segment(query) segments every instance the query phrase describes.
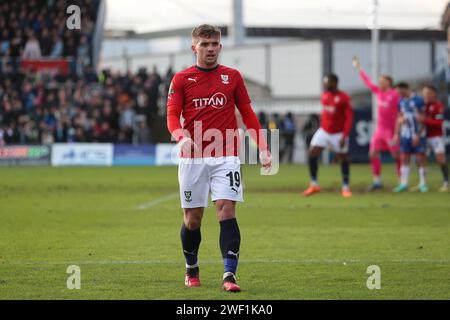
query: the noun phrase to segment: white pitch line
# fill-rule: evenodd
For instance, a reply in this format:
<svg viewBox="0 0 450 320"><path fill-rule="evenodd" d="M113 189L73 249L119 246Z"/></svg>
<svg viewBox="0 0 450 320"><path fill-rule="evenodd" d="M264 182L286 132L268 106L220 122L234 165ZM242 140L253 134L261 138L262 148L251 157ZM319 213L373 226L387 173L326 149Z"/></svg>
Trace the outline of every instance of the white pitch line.
<svg viewBox="0 0 450 320"><path fill-rule="evenodd" d="M306 259L302 260L288 259L278 259L273 260L263 259L240 259L239 262L244 264L249 263L274 264L329 264L327 265L336 264L342 265L351 264L384 264L395 263L404 264L419 263L442 264L450 264L450 260L436 260L414 259L407 259L403 260L399 259L395 260L350 260L326 259L322 260L318 259ZM178 260L106 260L68 261L26 261L4 262L0 264L21 265L147 265L170 264L182 264L184 263L182 259ZM199 260L199 264L205 264L209 265L222 264L222 260Z"/></svg>
<svg viewBox="0 0 450 320"><path fill-rule="evenodd" d="M175 193L147 202L136 207L136 210L143 210L148 209L157 205L161 203L172 199L179 195L177 194L179 193Z"/></svg>

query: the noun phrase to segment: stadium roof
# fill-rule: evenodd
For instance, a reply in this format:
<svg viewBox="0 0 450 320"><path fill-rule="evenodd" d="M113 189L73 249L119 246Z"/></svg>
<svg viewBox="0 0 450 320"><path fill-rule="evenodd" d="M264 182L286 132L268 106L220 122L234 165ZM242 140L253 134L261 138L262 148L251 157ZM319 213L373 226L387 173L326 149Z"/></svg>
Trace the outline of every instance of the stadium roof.
<svg viewBox="0 0 450 320"><path fill-rule="evenodd" d="M297 28L265 27L246 27L246 35L249 37L283 37L292 38L315 39L325 39L330 38L334 39L357 40L370 38L370 30L366 29L343 29L331 28L327 29L323 28ZM440 30L417 30L381 29L380 36L380 40L428 40L432 39L439 40L446 40L446 33ZM146 39L152 39L174 37L189 37L191 32L191 28L180 28L170 30L141 33L136 33L133 31L106 31L105 36L109 38ZM228 27L221 25L222 34L227 37L228 31Z"/></svg>
<svg viewBox="0 0 450 320"><path fill-rule="evenodd" d="M107 0L107 9L106 29L134 30L139 33L153 31L169 30L190 27L202 23L210 23L218 25L230 25L232 0L166 0L162 1L154 0ZM324 28L335 28L360 29L367 28L371 11L373 0L341 0L337 1L325 0L243 0L244 23L248 26L261 27ZM382 28L391 29L440 29L441 25L442 14L449 0L379 0L379 23Z"/></svg>

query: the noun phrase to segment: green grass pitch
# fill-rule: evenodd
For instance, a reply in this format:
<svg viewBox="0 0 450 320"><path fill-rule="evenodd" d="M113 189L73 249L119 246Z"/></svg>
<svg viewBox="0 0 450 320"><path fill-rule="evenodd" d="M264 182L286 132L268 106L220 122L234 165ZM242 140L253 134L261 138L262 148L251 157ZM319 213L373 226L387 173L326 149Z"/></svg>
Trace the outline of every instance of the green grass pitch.
<svg viewBox="0 0 450 320"><path fill-rule="evenodd" d="M245 203L238 205L237 214L242 236L241 254L237 277L244 292L235 295L221 291L222 264L218 241L219 229L213 206L206 210L202 228L202 242L199 259L202 283L202 288L188 289L184 287L184 262L180 246L179 233L182 219L178 196L177 167L145 168L26 168L0 167L0 299L450 299L450 195L436 192L441 180L438 168L432 166L429 171L431 192L427 194L411 193L393 194L389 191L396 184L392 166L384 167L386 191L372 194L364 192L371 179L368 165L353 165L352 171L353 198L345 199L339 195L340 173L338 166L320 167L319 178L326 192L310 198L299 196L308 181L307 167L303 166L282 166L276 176L260 176L258 166L243 166ZM68 290L66 267L77 264L81 269L81 290ZM378 265L381 270L381 290L369 290L366 285L369 276L366 272L369 265ZM413 172L413 183L418 176Z"/></svg>

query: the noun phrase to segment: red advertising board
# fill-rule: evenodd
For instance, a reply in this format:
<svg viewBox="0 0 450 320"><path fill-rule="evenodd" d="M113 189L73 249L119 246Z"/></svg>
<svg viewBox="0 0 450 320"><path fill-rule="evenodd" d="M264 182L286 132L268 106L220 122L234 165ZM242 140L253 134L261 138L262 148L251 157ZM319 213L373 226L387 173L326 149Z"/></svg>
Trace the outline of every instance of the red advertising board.
<svg viewBox="0 0 450 320"><path fill-rule="evenodd" d="M35 72L39 72L53 74L60 73L67 74L69 71L69 61L65 59L58 59L56 60L50 59L46 60L21 60L21 67L30 71Z"/></svg>

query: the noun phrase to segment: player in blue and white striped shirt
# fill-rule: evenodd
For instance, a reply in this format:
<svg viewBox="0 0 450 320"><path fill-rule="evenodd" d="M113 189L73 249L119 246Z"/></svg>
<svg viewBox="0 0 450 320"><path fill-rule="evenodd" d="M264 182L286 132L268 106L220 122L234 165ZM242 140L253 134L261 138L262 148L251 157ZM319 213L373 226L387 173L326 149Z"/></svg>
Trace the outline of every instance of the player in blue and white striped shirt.
<svg viewBox="0 0 450 320"><path fill-rule="evenodd" d="M423 122L425 107L423 99L419 96L413 94L407 83L402 82L395 86L401 97L399 104L399 110L398 121L395 139L400 139L401 166L400 171L400 185L395 188L393 192L402 192L407 190L409 177L411 155L416 155L416 162L419 169L419 175L420 179L419 190L426 193L428 189L426 182L426 160L425 156L426 146L426 131Z"/></svg>

